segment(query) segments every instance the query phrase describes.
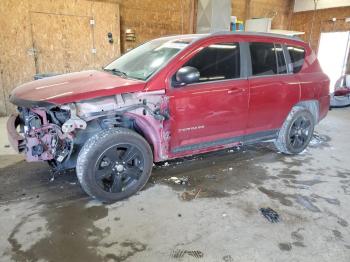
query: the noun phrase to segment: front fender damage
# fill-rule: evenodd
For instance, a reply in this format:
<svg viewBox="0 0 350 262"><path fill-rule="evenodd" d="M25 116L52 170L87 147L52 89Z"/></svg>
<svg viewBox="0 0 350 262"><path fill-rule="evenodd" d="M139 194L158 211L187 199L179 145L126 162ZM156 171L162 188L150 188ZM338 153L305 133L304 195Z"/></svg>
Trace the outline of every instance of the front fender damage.
<svg viewBox="0 0 350 262"><path fill-rule="evenodd" d="M52 164L60 169L73 168L75 164L79 151L88 139L97 132L109 128L124 127L133 129L141 135L149 142L153 149L155 162L166 160L168 156L168 142L169 138L168 131L164 127L164 123L168 118L167 110L168 106L168 100L164 91L156 91L154 92L146 92L122 94L71 103L59 106L27 108L19 107L19 117L11 117L8 123L8 132L11 139L11 143L15 148L23 150L27 161L48 161ZM20 127L18 133L16 129L19 124Z"/></svg>
<svg viewBox="0 0 350 262"><path fill-rule="evenodd" d="M168 145L168 140L169 138L168 131L164 129L163 123L169 118L167 110L168 110L168 99L165 95L165 90L160 91L146 92L122 94L75 103L76 109L76 114L77 118L88 123L96 120L100 122L102 128L111 128L121 126L133 128L138 132L150 143L153 148L154 154L154 161L158 162L167 159ZM79 126L78 121L73 119L73 126ZM128 121L133 121L135 126L127 124Z"/></svg>

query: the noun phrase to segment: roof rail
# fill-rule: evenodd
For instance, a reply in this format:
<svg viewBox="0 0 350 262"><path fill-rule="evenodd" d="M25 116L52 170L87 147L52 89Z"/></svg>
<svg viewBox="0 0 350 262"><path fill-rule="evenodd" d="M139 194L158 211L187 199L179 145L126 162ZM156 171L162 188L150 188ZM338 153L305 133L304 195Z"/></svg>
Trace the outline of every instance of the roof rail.
<svg viewBox="0 0 350 262"><path fill-rule="evenodd" d="M239 31L218 31L220 32L215 32L210 35L239 35L258 36L263 36L270 37L281 38L290 40L294 40L302 42L305 42L297 36L289 36L281 34L272 33L264 32L251 32L253 31L248 32L244 31L245 32Z"/></svg>

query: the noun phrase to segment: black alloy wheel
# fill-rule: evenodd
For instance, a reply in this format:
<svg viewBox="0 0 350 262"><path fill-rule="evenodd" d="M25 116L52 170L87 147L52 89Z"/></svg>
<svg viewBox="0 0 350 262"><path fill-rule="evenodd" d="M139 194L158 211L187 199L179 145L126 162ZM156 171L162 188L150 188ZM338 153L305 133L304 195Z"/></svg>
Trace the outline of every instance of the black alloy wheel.
<svg viewBox="0 0 350 262"><path fill-rule="evenodd" d="M85 192L91 196L103 202L109 203L121 200L131 196L143 188L147 182L151 174L153 165L153 153L149 144L141 135L132 130L124 128L114 128L101 131L89 138L80 151L78 156L76 170L79 181Z"/></svg>
<svg viewBox="0 0 350 262"><path fill-rule="evenodd" d="M298 154L302 152L308 145L312 137L316 120L314 116L307 108L299 106L295 106L291 110L279 131L277 135L277 139L275 141L275 145L279 151L285 154Z"/></svg>
<svg viewBox="0 0 350 262"><path fill-rule="evenodd" d="M102 153L99 157L96 163L94 173L95 171L95 178L97 183L104 191L112 193L119 193L125 190L132 185L138 181L144 169L144 158L140 150L136 146L129 144L125 144L121 143L112 146Z"/></svg>
<svg viewBox="0 0 350 262"><path fill-rule="evenodd" d="M313 129L312 125L311 120L306 117L302 115L295 119L295 120L290 127L289 135L288 139L289 147L294 149L292 150L297 151L302 151L309 142L309 139L312 134Z"/></svg>

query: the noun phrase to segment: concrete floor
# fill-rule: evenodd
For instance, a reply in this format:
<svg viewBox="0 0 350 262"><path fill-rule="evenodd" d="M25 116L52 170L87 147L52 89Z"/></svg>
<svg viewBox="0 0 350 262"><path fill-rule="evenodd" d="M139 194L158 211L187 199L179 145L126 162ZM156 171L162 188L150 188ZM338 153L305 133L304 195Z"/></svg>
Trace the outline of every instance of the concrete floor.
<svg viewBox="0 0 350 262"><path fill-rule="evenodd" d="M316 129L318 136L313 139L312 144L303 154L296 156L286 156L275 152L271 144L266 143L178 160L155 167L151 180L143 191L127 200L111 205L103 205L88 198L81 190L73 173L68 172L51 181L47 166L43 163L26 163L9 148L5 148L6 136L0 136L0 247L1 261L187 261L338 261L350 261L350 237L349 233L350 213L350 141L350 108L332 110L329 115ZM271 207L281 215L281 222L273 224L268 222L259 212L260 207ZM169 177L188 178L188 185L177 185ZM4 134L4 119L0 119L1 134Z"/></svg>

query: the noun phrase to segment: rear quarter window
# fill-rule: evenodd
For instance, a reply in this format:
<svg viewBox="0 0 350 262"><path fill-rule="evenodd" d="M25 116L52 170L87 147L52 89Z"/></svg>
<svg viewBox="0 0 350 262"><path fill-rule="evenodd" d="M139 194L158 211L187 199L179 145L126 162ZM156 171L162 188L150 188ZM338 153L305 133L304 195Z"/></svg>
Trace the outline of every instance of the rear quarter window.
<svg viewBox="0 0 350 262"><path fill-rule="evenodd" d="M293 73L299 73L304 63L305 55L305 49L302 47L288 45L287 48L289 53L293 68Z"/></svg>

